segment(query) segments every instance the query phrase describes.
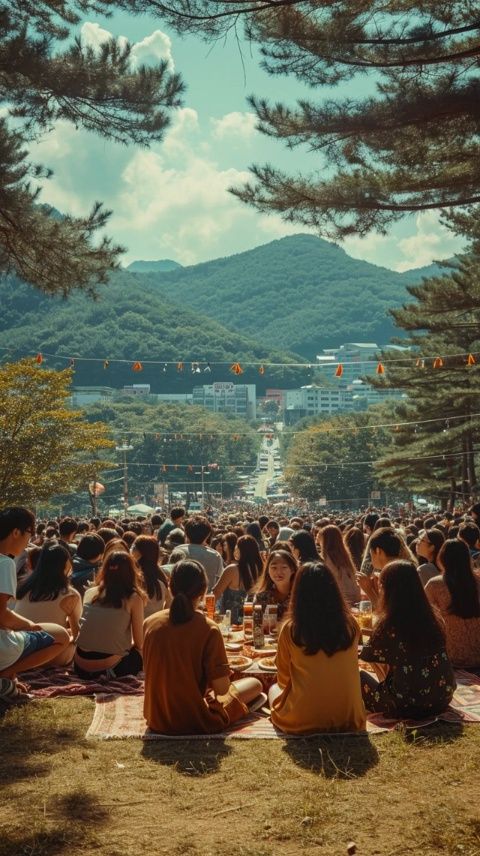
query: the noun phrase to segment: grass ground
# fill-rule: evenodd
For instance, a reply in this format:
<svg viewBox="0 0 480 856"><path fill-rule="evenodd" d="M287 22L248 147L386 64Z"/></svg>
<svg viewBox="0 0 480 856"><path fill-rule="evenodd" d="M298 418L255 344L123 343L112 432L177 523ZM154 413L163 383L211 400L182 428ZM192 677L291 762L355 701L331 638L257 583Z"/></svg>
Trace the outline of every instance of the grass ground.
<svg viewBox="0 0 480 856"><path fill-rule="evenodd" d="M168 853L174 856L292 856L301 852L309 856L343 856L350 842L355 842L358 856L480 856L479 776L480 772L480 727L443 724L410 736L395 732L370 738L337 738L300 741L194 741L190 742L86 741L84 736L93 712L93 701L83 698L42 701L9 712L0 723L0 856L82 856L96 852L102 856L138 856Z"/></svg>

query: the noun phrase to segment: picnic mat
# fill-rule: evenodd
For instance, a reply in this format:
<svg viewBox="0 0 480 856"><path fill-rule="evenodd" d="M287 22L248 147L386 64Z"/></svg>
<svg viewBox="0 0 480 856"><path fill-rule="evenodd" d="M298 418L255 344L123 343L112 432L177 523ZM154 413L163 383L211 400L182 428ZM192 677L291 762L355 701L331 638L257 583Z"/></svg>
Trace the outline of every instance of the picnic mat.
<svg viewBox="0 0 480 856"><path fill-rule="evenodd" d="M274 739L279 738L286 739L311 737L320 735L286 735L275 728L268 717L257 714L253 714L223 732L212 735L185 735L173 737L148 731L143 715L143 696L125 696L100 694L96 698L93 720L87 732L87 738L108 739L140 738L146 740L177 739ZM422 728L438 720L453 722L480 722L480 678L467 672L457 671L456 676L458 685L452 703L443 715L420 721L402 721L403 726L410 728ZM372 714L367 719L367 732L371 734L381 733L395 729L401 724L399 720L389 719L379 714Z"/></svg>
<svg viewBox="0 0 480 856"><path fill-rule="evenodd" d="M92 679L83 679L77 676L70 667L57 667L48 669L25 672L20 675L20 681L27 685L29 693L35 698L49 698L65 696L94 695L100 693L104 695L135 695L143 697L144 683L139 677L130 676L114 679L103 677Z"/></svg>

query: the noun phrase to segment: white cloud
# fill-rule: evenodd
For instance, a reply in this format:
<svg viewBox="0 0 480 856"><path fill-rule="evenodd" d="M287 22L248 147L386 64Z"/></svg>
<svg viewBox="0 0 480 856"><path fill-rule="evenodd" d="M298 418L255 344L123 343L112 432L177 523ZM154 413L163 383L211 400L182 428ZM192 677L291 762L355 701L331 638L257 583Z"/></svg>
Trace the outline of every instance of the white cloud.
<svg viewBox="0 0 480 856"><path fill-rule="evenodd" d="M172 52L172 42L168 35L159 30L155 30L153 33L134 45L132 49L132 67L135 69L142 65L148 66L158 64L161 60L166 60L169 72L174 72L174 64Z"/></svg>
<svg viewBox="0 0 480 856"><path fill-rule="evenodd" d="M252 113L235 111L224 115L221 119L211 119L213 127L213 137L220 140L231 137L244 141L252 138L256 132L256 116Z"/></svg>
<svg viewBox="0 0 480 856"><path fill-rule="evenodd" d="M434 260L446 258L451 256L461 248L461 241L440 223L438 212L428 211L419 213L415 218L416 234L399 240L398 245L405 259L396 265L396 270L402 271L431 264Z"/></svg>
<svg viewBox="0 0 480 856"><path fill-rule="evenodd" d="M166 60L169 72L174 72L174 64L172 52L172 42L168 35L159 30L155 31L140 41L133 44L131 52L131 66L133 71L143 65L147 66L156 65L162 60ZM113 34L95 22L85 22L81 29L81 38L83 43L98 50L102 44L114 38ZM122 48L129 42L125 36L120 36L115 39Z"/></svg>

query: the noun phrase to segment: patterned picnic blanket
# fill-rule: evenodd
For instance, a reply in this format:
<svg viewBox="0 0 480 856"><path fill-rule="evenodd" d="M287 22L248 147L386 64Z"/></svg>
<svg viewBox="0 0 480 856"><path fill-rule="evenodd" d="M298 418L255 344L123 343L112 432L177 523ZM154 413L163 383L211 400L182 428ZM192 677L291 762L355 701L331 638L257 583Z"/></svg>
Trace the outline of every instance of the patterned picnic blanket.
<svg viewBox="0 0 480 856"><path fill-rule="evenodd" d="M226 731L215 735L189 735L174 737L148 732L143 715L143 697L135 696L130 697L100 694L96 698L96 703L93 719L86 736L90 738L111 739L139 738L145 740L184 739L292 739L297 736L287 735L275 729L268 717L254 714L236 724ZM437 720L470 723L480 722L480 678L467 672L457 671L456 676L458 685L452 703L443 715L422 721L401 721L387 718L379 714L369 715L367 723L367 732L371 734L383 733L395 729L401 724L406 727L421 728L431 724Z"/></svg>
<svg viewBox="0 0 480 856"><path fill-rule="evenodd" d="M93 696L99 693L106 695L138 695L143 697L144 683L140 677L128 676L113 680L109 678L82 679L77 676L71 668L58 667L42 670L37 670L23 673L20 677L21 682L27 685L30 694L35 698L48 698L64 696L75 696L84 695Z"/></svg>

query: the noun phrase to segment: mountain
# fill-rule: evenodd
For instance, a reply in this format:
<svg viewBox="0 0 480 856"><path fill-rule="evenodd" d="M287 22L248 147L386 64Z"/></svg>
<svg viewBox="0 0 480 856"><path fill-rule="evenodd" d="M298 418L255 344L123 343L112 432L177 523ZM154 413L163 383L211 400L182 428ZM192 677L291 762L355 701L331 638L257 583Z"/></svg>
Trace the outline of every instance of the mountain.
<svg viewBox="0 0 480 856"><path fill-rule="evenodd" d="M157 293L161 292L171 302L199 311L230 329L260 339L266 345L291 349L312 361L321 348L335 346L347 341L375 341L379 344L385 344L397 332L387 310L401 304L407 296L406 286L422 279L422 269L400 273L351 257L337 245L311 235L300 234L280 239L240 254L164 273L159 278L152 273L147 277Z"/></svg>
<svg viewBox="0 0 480 856"><path fill-rule="evenodd" d="M139 273L162 272L166 272L182 268L182 264L170 259L163 259L158 261L150 260L137 260L131 263L127 266L126 270Z"/></svg>
<svg viewBox="0 0 480 856"><path fill-rule="evenodd" d="M272 348L239 331L233 331L189 308L177 306L168 301L155 284L150 283L147 276L121 271L113 275L108 286L101 287L96 301L80 293L75 293L65 299L45 295L12 277L0 278L0 353L13 360L28 354L43 352L46 366L63 367L69 364L69 358L92 358L91 362L76 361L74 384L79 385L97 385L118 387L134 383L149 383L153 392L191 392L193 385L236 379L229 369L234 362L239 362L245 370L240 382L256 384L260 395L267 386L291 386L307 382L308 371L295 368L270 369L260 376L257 366L251 367L248 363L284 363L301 361L299 357L279 347ZM185 364L183 372L178 372L174 366L149 365L148 360L181 362ZM202 361L202 372L192 374L191 361ZM132 371L132 363L138 360L143 363L143 370L137 374ZM222 366L213 366L205 373L206 361L221 362ZM102 366L105 359L111 361L107 369Z"/></svg>

